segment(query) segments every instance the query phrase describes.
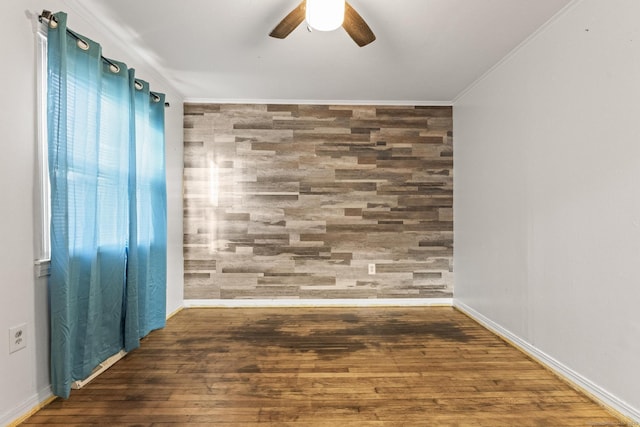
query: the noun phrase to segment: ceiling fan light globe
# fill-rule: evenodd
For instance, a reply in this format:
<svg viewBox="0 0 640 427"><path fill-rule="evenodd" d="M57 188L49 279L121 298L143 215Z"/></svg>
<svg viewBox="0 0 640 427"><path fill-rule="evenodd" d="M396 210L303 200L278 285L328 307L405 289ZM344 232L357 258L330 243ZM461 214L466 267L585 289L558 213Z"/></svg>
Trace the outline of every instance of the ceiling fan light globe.
<svg viewBox="0 0 640 427"><path fill-rule="evenodd" d="M345 0L306 0L306 20L308 25L315 30L320 31L332 31L341 27L344 21L345 9Z"/></svg>

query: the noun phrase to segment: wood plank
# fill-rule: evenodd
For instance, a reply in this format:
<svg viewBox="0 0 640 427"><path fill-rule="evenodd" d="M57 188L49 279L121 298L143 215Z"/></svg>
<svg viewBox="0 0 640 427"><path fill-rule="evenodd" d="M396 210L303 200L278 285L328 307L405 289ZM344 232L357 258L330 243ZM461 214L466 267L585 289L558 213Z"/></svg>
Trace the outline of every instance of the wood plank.
<svg viewBox="0 0 640 427"><path fill-rule="evenodd" d="M291 426L389 426L410 425L521 426L626 425L586 396L576 391L522 353L454 309L445 307L415 308L186 309L171 318L165 329L152 332L137 349L81 390L73 390L69 400L58 399L25 421L24 425L131 425L246 426L264 425Z"/></svg>
<svg viewBox="0 0 640 427"><path fill-rule="evenodd" d="M424 289L418 279L395 271L373 277L360 265L401 263L438 258L449 259L447 273L453 257L453 202L452 107L314 105L186 104L184 134L184 274L186 299L343 298L451 298L453 289L454 273L441 275L438 291ZM244 269L228 269L229 264L251 265L256 275L284 270L334 278L325 288L257 286L255 276L247 276ZM420 242L438 239L443 232L451 234L449 250L422 249ZM323 251L308 249L306 243L312 240L326 243ZM310 226L309 221L340 225L346 228ZM335 262L335 253L348 255Z"/></svg>

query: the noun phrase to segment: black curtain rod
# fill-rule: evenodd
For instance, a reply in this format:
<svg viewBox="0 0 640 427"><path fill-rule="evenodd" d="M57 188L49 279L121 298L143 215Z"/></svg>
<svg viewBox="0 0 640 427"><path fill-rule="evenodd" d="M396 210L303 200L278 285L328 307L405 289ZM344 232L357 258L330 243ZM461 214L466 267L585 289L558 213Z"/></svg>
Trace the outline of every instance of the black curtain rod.
<svg viewBox="0 0 640 427"><path fill-rule="evenodd" d="M57 27L58 23L53 13L47 10L43 10L41 14L38 15L38 19L40 23L46 23L53 28ZM66 32L78 41L88 46L88 44L79 36L71 30L67 29ZM113 67L119 70L119 66L107 58L101 55L101 59L108 63L112 67ZM154 99L159 100L159 96L151 91L151 94ZM165 107L170 107L170 102L165 102Z"/></svg>

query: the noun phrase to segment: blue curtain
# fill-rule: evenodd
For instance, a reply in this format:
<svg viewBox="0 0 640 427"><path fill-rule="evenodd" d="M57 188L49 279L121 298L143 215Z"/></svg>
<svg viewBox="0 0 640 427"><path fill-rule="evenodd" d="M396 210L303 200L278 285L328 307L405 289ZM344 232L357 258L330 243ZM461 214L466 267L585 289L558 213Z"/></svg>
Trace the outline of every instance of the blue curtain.
<svg viewBox="0 0 640 427"><path fill-rule="evenodd" d="M135 79L135 73L123 63L102 58L101 45L68 29L66 13L57 13L55 17L58 25L48 31L48 120L49 162L51 193L51 263L49 284L51 343L51 371L53 392L58 396L69 397L71 382L86 378L99 363L122 349L130 350L139 346L139 340L150 331L164 326L166 305L166 202L164 146L164 95L150 92L148 83Z"/></svg>
<svg viewBox="0 0 640 427"><path fill-rule="evenodd" d="M131 202L129 235L130 243L127 277L127 315L125 327L125 347L127 351L139 346L139 339L153 330L164 326L166 317L166 192L164 144L164 94L150 93L148 82L133 79L134 70L129 70L135 88L132 92L135 108L131 122L135 124L135 137L130 148L131 152L129 198Z"/></svg>

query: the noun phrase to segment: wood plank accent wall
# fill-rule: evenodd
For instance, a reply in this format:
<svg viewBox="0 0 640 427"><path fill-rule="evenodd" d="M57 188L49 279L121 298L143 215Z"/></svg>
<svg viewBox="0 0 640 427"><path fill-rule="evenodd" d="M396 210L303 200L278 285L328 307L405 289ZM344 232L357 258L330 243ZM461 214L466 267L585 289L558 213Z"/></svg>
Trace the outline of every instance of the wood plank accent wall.
<svg viewBox="0 0 640 427"><path fill-rule="evenodd" d="M410 298L451 297L453 288L453 157L452 107L186 104L184 122L184 219L185 299L358 298ZM376 275L368 274L368 264L376 264Z"/></svg>

